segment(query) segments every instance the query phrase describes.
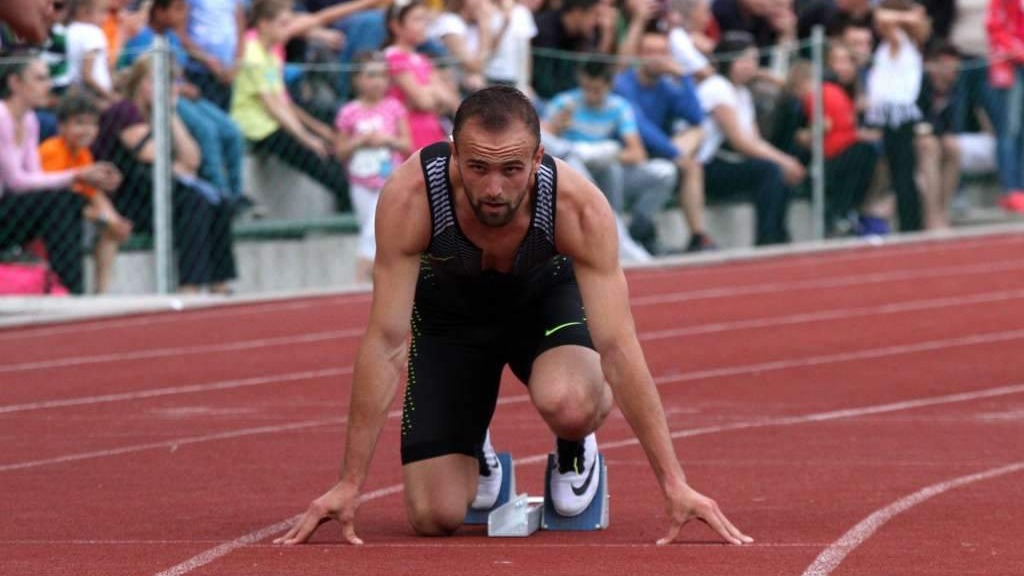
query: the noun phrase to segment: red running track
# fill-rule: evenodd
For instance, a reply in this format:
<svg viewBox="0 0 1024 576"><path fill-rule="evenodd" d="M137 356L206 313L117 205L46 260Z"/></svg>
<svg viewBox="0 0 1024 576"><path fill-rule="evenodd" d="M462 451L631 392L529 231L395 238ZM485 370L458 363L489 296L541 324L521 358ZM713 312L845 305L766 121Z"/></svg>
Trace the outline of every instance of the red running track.
<svg viewBox="0 0 1024 576"><path fill-rule="evenodd" d="M5 522L0 523L0 573L16 575L489 574L686 574L690 575L1021 574L1024 554L1015 537L1024 532L1024 272L1024 236L992 236L695 267L634 270L629 275L636 322L691 483L716 498L733 521L758 541L746 547L725 546L703 525L686 526L680 544L654 547L667 525L656 483L622 416L615 411L598 434L611 471L612 524L600 533L539 533L525 540L487 539L482 528L468 528L445 540L416 539L404 521L398 459L398 420L392 417L384 431L358 520L365 547L342 546L337 526L324 526L308 546L284 548L269 543L291 517L334 481L341 449L353 357L367 314L368 296L356 294L0 331L0 474ZM517 382L507 377L492 430L498 448L515 453L520 489L542 491L542 458L554 443Z"/></svg>

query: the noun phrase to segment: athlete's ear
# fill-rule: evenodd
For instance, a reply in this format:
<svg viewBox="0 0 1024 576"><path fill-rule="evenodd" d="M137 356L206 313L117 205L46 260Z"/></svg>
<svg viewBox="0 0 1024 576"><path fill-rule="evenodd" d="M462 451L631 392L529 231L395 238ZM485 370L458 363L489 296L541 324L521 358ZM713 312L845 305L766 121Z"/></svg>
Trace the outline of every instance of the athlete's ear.
<svg viewBox="0 0 1024 576"><path fill-rule="evenodd" d="M448 141L450 149L450 155L455 157L456 153L456 148L453 134L448 136Z"/></svg>
<svg viewBox="0 0 1024 576"><path fill-rule="evenodd" d="M538 143L537 149L535 153L534 159L534 172L538 171L542 161L545 152L543 144Z"/></svg>

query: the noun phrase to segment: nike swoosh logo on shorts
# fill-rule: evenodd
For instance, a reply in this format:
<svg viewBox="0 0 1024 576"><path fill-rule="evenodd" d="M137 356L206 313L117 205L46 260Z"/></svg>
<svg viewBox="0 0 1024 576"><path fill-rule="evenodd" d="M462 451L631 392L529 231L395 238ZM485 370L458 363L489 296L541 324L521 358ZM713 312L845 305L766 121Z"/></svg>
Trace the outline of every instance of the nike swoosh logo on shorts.
<svg viewBox="0 0 1024 576"><path fill-rule="evenodd" d="M545 337L549 336L553 334L558 331L570 326L576 325L580 325L583 323L579 321L573 321L575 322L570 322L559 325L545 331Z"/></svg>
<svg viewBox="0 0 1024 576"><path fill-rule="evenodd" d="M575 486L570 484L571 488L573 492L576 496L581 496L585 493L593 478L594 469L596 468L597 464L597 460L596 458L588 473L587 477L580 487Z"/></svg>

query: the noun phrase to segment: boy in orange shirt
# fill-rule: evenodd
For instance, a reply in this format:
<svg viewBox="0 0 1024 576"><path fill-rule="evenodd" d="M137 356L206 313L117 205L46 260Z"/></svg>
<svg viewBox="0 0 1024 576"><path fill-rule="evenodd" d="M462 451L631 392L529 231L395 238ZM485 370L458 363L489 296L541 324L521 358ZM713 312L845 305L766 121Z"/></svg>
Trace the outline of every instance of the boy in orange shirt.
<svg viewBox="0 0 1024 576"><path fill-rule="evenodd" d="M94 161L89 148L98 134L99 111L93 99L80 93L72 93L63 98L57 108L59 127L58 135L45 140L39 147L41 163L44 171L59 171L91 165ZM131 235L132 223L120 215L108 197L107 192L82 184L76 184L72 189L89 200L83 211L86 219L94 223L99 233L95 247L96 275L96 291L101 294L109 288L118 247Z"/></svg>

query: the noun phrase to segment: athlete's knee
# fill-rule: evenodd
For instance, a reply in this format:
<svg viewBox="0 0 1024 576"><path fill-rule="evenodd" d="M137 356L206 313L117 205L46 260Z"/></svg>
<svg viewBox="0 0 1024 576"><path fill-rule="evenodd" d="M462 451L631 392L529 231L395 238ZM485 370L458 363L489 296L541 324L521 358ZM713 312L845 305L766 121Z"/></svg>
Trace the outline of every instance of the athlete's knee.
<svg viewBox="0 0 1024 576"><path fill-rule="evenodd" d="M463 523L466 512L466 506L444 506L437 503L425 502L416 503L410 502L407 509L409 522L417 535L431 537L451 536Z"/></svg>
<svg viewBox="0 0 1024 576"><path fill-rule="evenodd" d="M598 386L565 385L557 387L535 400L536 407L558 436L567 439L580 438L592 432L603 420L610 409L610 397L606 398L606 386L603 382Z"/></svg>

